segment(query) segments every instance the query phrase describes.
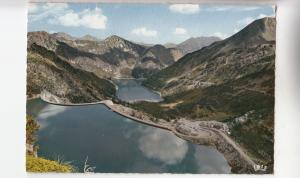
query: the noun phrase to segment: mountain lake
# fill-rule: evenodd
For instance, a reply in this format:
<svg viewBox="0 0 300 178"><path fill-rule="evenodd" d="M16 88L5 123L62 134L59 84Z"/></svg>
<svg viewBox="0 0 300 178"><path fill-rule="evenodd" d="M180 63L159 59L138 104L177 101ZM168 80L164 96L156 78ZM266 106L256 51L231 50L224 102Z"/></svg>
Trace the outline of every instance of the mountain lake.
<svg viewBox="0 0 300 178"><path fill-rule="evenodd" d="M37 121L40 126L38 133L38 138L37 145L39 145L38 156L54 160L59 159L68 162L75 166L78 172L83 172L84 163L87 159L88 166L95 167L94 172L103 173L230 173L230 167L222 154L216 150L209 147L191 143L176 136L171 132L139 123L131 120L109 110L105 105L69 106L61 106L49 104L39 99L27 100L27 114L32 115ZM159 94L148 89L140 85L140 81L134 80L119 80L115 81L118 86L117 96L122 100L129 101L143 100L156 101L162 100Z"/></svg>

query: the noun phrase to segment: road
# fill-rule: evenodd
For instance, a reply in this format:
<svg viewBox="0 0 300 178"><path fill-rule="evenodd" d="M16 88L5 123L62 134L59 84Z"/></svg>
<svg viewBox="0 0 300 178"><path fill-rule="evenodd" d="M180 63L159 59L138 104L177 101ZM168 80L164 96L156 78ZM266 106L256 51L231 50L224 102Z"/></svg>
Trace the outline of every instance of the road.
<svg viewBox="0 0 300 178"><path fill-rule="evenodd" d="M238 144L227 135L223 132L219 130L213 128L209 128L212 130L216 132L226 140L227 142L228 143L242 156L245 161L247 161L247 163L253 167L257 164L243 151L243 150Z"/></svg>

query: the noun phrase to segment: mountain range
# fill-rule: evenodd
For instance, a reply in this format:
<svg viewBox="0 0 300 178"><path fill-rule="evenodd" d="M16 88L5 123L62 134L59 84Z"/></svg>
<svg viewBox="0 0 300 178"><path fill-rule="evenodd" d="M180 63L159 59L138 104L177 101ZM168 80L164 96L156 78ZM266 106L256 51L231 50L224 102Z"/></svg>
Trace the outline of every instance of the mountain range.
<svg viewBox="0 0 300 178"><path fill-rule="evenodd" d="M180 49L174 48L167 48L162 45L143 45L132 42L115 35L109 37L103 40L98 39L92 36L88 35L78 38L62 32L50 34L44 31L28 32L28 87L28 97L33 96L40 93L42 89L47 89L59 96L72 101L83 101L87 102L105 98L105 91L104 95L90 94L83 94L82 92L87 93L87 90L80 80L74 79L77 75L72 76L71 73L75 70L79 71L88 75L93 75L103 81L107 81L112 78L127 77L134 77L138 78L147 77L167 67L175 62L184 55ZM75 93L73 87L75 83L77 84L81 83L82 87L77 87L77 89L84 89L80 92L77 91L76 98L72 98L70 93ZM70 74L68 80L55 77L61 75L63 71ZM59 86L65 88L54 87L55 83L66 83ZM110 82L104 82L106 86L103 88L112 87ZM79 95L83 96L88 95L85 99L80 99ZM112 92L107 96L111 97ZM62 68L60 63L64 63ZM50 88L50 82L53 87Z"/></svg>
<svg viewBox="0 0 300 178"><path fill-rule="evenodd" d="M274 101L276 30L276 19L268 17L256 20L235 34L223 40L215 37L202 37L189 39L179 44L159 44L147 45L133 42L115 35L109 37L103 40L97 39L91 36L76 38L64 33L56 33L52 34L42 31L28 33L27 80L27 97L38 95L44 89L61 98L73 103L98 101L104 99L115 97L116 88L111 81L112 78L122 78L126 77L145 78L143 85L158 91L163 95L165 101L154 103L145 101L128 105L155 117L167 120L176 120L180 118L187 118L197 120L216 120L228 123L231 127L231 135L257 162L268 166L268 172L273 172L274 116Z"/></svg>
<svg viewBox="0 0 300 178"><path fill-rule="evenodd" d="M171 94L179 91L197 88L199 87L203 88L214 85L218 85L233 79L238 79L263 69L270 68L274 65L275 47L275 20L272 18L263 18L265 19L255 21L236 34L224 40L216 42L195 52L187 54L171 66L151 76L144 84L154 89L163 91L165 95Z"/></svg>

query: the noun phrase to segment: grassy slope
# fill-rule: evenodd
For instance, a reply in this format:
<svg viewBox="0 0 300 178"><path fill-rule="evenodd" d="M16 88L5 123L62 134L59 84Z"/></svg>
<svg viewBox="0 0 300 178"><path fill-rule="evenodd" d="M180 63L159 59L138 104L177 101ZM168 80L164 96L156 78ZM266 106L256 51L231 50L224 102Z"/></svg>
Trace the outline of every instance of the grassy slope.
<svg viewBox="0 0 300 178"><path fill-rule="evenodd" d="M191 54L187 54L187 55L179 59L177 62L170 66L162 70L146 79L143 83L146 87L151 88L155 90L160 90L165 84L166 80L167 80L172 77L180 75L181 71L181 66L183 66L187 63L192 59L194 54L192 52ZM204 49L200 50L201 51Z"/></svg>
<svg viewBox="0 0 300 178"><path fill-rule="evenodd" d="M43 158L35 157L31 155L27 154L29 155L26 155L26 171L31 172L58 172L65 173L72 172L73 170L72 166L65 164L61 164L55 161L49 160Z"/></svg>
<svg viewBox="0 0 300 178"><path fill-rule="evenodd" d="M143 110L155 117L168 120L180 117L187 117L192 119L205 120L209 120L230 121L234 118L242 115L251 110L256 110L253 119L242 125L238 125L232 128L232 137L236 140L245 148L249 154L266 164L272 169L273 159L273 148L274 138L273 139L274 129L274 68L269 68L267 67L258 72L247 75L242 78L225 83L217 86L213 86L203 89L195 89L166 97L164 101L160 103L156 103L142 102L137 104L133 104L132 107ZM183 100L175 108L169 108L163 107L163 104L175 103Z"/></svg>
<svg viewBox="0 0 300 178"><path fill-rule="evenodd" d="M141 102L133 106L140 108L157 117L174 119L179 116L186 116L193 119L208 117L208 119L216 119L216 113L225 113L225 115L234 116L243 114L251 110L259 110L265 108L273 108L274 104L274 69L265 68L258 72L246 76L237 80L230 81L220 85L208 87L203 89L199 88L179 93L168 96L164 98L165 100L159 104L155 103ZM161 106L164 104L168 104L171 103L180 103L173 108L168 108ZM227 119L225 116L216 120L223 120Z"/></svg>

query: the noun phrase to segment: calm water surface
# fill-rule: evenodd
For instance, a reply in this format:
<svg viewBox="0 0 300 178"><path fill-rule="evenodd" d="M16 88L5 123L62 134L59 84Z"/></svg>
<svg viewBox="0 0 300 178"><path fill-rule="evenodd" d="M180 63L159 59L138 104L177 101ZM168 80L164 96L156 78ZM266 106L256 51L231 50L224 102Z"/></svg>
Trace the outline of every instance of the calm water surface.
<svg viewBox="0 0 300 178"><path fill-rule="evenodd" d="M60 106L48 104L39 99L29 100L27 106L27 113L35 117L41 127L38 133L38 144L40 147L38 151L38 155L49 159L57 159L58 155L66 161L72 161L72 165L76 166L78 171L82 173L84 162L88 156L88 165L95 167L95 172L128 173L230 173L230 168L227 163L222 154L211 148L190 143L177 137L170 132L164 130L141 124L123 117L111 111L103 105L75 106Z"/></svg>
<svg viewBox="0 0 300 178"><path fill-rule="evenodd" d="M114 80L114 83L118 86L117 95L118 98L124 101L139 101L144 100L156 102L162 101L162 99L160 95L158 93L148 89L148 88L141 86L141 80L123 79L119 79L121 80Z"/></svg>

